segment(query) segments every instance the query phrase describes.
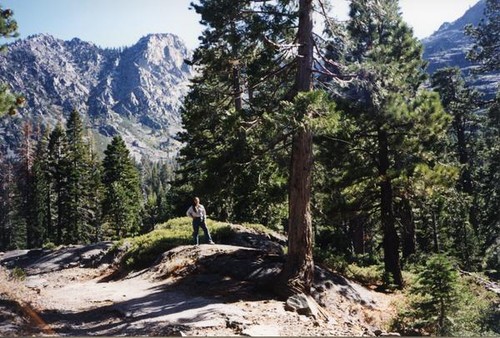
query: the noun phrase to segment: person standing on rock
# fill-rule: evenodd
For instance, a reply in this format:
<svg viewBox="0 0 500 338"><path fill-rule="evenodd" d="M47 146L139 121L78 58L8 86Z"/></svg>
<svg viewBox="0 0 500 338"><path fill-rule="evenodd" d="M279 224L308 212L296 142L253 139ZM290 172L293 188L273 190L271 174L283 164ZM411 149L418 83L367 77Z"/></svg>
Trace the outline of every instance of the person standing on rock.
<svg viewBox="0 0 500 338"><path fill-rule="evenodd" d="M193 232L193 236L194 242L197 246L199 243L199 228L201 227L204 232L205 236L205 240L210 244L216 244L212 240L210 233L205 222L206 218L206 211L204 207L200 202L199 197L194 197L193 203L187 211L186 215L192 218Z"/></svg>

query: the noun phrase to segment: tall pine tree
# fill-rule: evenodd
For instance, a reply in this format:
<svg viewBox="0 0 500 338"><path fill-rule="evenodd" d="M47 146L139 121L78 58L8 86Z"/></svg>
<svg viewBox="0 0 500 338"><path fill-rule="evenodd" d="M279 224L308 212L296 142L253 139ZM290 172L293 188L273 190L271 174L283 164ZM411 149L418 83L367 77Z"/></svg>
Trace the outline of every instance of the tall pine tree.
<svg viewBox="0 0 500 338"><path fill-rule="evenodd" d="M397 286L402 287L404 283L401 272L400 251L400 241L397 212L408 213L408 200L404 193L407 189L402 184L405 176L411 176L418 163L429 161L433 158L430 145L444 133L448 120L439 103L437 95L425 91L421 87L425 78L421 44L413 37L411 29L404 23L399 12L397 0L374 1L370 0L356 0L351 2L350 19L347 26L349 46L348 53L344 58L348 62L350 73L354 75L349 83L342 83L347 90L343 91L336 81L329 84L333 96L342 93L341 99L346 115L343 119L345 126L342 137L348 137L340 142L334 140L334 144L346 148L349 162L362 168L346 168L352 173L342 173L343 177L351 179L352 185L341 192L350 194L351 205L370 217L376 212L381 227L383 256L386 275ZM406 206L399 211L395 209L398 199ZM409 223L407 227L410 231L413 224Z"/></svg>
<svg viewBox="0 0 500 338"><path fill-rule="evenodd" d="M126 145L121 136L115 136L105 150L105 157L103 161L103 171L102 182L104 186L103 215L108 224L109 229L113 232L113 237L117 239L126 236L130 236L138 234L140 230L140 215L142 204L142 200L139 175L138 171L134 164Z"/></svg>
<svg viewBox="0 0 500 338"><path fill-rule="evenodd" d="M272 3L247 0L243 1L209 0L194 6L206 28L201 39L200 47L195 51L192 62L196 66L200 66L201 76L194 80L191 90L185 100L183 110L183 124L186 131L179 136L186 145L181 151L179 172L183 177L176 183L179 200L187 202L192 194L201 195L214 211L213 217L241 221L250 221L277 224L284 215L284 203L286 199L286 169L288 152L280 146L290 144L281 124L288 125L289 118L276 119L274 115L280 102L291 89L293 83L292 62L286 57L287 49L281 50L279 45L293 34L292 26L296 15L283 1Z"/></svg>
<svg viewBox="0 0 500 338"><path fill-rule="evenodd" d="M51 204L53 205L54 214L52 215L55 228L55 232L51 241L57 245L63 244L64 237L67 227L70 221L69 216L68 199L68 175L67 177L69 163L68 154L68 144L65 131L60 121L52 131L50 135L48 147L49 163L49 168L51 183L51 188L53 192Z"/></svg>

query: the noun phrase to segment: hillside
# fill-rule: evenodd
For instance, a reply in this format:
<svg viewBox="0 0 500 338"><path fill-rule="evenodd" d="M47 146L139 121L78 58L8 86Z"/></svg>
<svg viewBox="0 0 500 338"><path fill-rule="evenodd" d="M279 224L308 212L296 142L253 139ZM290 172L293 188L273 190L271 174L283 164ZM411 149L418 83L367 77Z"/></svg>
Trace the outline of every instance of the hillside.
<svg viewBox="0 0 500 338"><path fill-rule="evenodd" d="M166 252L145 269L127 274L123 273L116 264L117 259L105 254L112 243L100 243L90 246L74 246L51 251L40 250L7 252L0 259L3 266L9 266L11 276L16 266L27 274L24 281L12 279L4 268L0 271L0 335L25 335L40 334L82 336L92 335L181 336L233 336L237 335L256 336L355 336L380 334L395 310L393 302L399 296L375 292L337 274L317 266L313 294L324 309L320 316L314 309L302 308L276 299L265 287L279 269L284 257L271 248L279 248L275 238L234 225L239 234L228 244L180 246Z"/></svg>
<svg viewBox="0 0 500 338"><path fill-rule="evenodd" d="M480 0L466 12L463 16L451 23L443 23L439 29L430 36L422 40L424 47L424 59L429 62L427 70L430 75L437 70L444 67L459 67L468 78L468 83L489 96L494 96L500 81L500 74L496 73L476 75L471 72L475 65L466 58L467 52L471 49L473 42L469 36L465 35L464 31L465 25L471 24L476 27L484 16L484 11L486 7L486 0Z"/></svg>
<svg viewBox="0 0 500 338"><path fill-rule="evenodd" d="M26 104L19 111L16 117L0 121L0 136L4 137L7 145L14 145L20 138L21 124L28 120L35 124L54 126L59 121L63 122L72 110L76 109L84 116L87 127L91 130L99 148L103 149L111 137L120 132L135 158L145 155L159 159L167 157L180 146L172 138L180 129L179 108L193 72L184 61L190 54L183 42L173 34L153 34L143 37L133 46L117 49L104 49L76 38L70 41L59 40L49 35L39 34L10 44L6 53L0 55L0 82L9 83L14 92L22 93L26 98Z"/></svg>

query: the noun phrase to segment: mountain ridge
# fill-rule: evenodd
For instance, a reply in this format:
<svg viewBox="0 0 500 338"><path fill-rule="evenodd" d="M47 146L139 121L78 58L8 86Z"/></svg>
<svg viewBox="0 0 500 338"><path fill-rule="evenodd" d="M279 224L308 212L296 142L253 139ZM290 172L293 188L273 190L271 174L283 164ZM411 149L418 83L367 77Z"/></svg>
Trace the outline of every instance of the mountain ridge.
<svg viewBox="0 0 500 338"><path fill-rule="evenodd" d="M424 47L423 58L429 62L427 71L430 75L440 68L449 67L459 67L469 85L477 89L488 97L494 97L496 93L500 77L498 73L493 72L485 74L475 74L473 70L478 66L466 58L467 54L475 42L470 37L465 34L465 26L469 24L477 26L484 17L484 12L486 8L486 0L480 0L466 11L463 16L452 22L446 22L441 25L439 29L430 36L421 40Z"/></svg>
<svg viewBox="0 0 500 338"><path fill-rule="evenodd" d="M144 35L135 45L118 49L103 48L77 38L67 41L61 40L47 34L36 34L9 44L7 53L0 56L0 81L10 84L13 91L23 93L26 98L26 106L19 110L19 117L0 122L0 134L19 131L21 120L30 120L35 123L52 126L66 118L74 108L81 113L99 148L103 149L111 137L120 132L135 158L146 156L157 159L168 158L178 150L179 144L173 138L180 129L180 106L194 72L184 61L191 53L179 37L168 33Z"/></svg>

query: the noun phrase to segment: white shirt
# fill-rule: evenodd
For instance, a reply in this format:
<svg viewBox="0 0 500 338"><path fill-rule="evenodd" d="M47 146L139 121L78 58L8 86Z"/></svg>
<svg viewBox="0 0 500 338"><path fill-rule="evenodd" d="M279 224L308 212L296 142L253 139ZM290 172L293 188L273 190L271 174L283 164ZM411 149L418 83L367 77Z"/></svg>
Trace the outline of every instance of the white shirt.
<svg viewBox="0 0 500 338"><path fill-rule="evenodd" d="M199 204L197 210L194 209L193 206L189 206L191 207L187 210L186 215L190 217L199 217L204 218L206 217L206 213L205 209L203 205Z"/></svg>

